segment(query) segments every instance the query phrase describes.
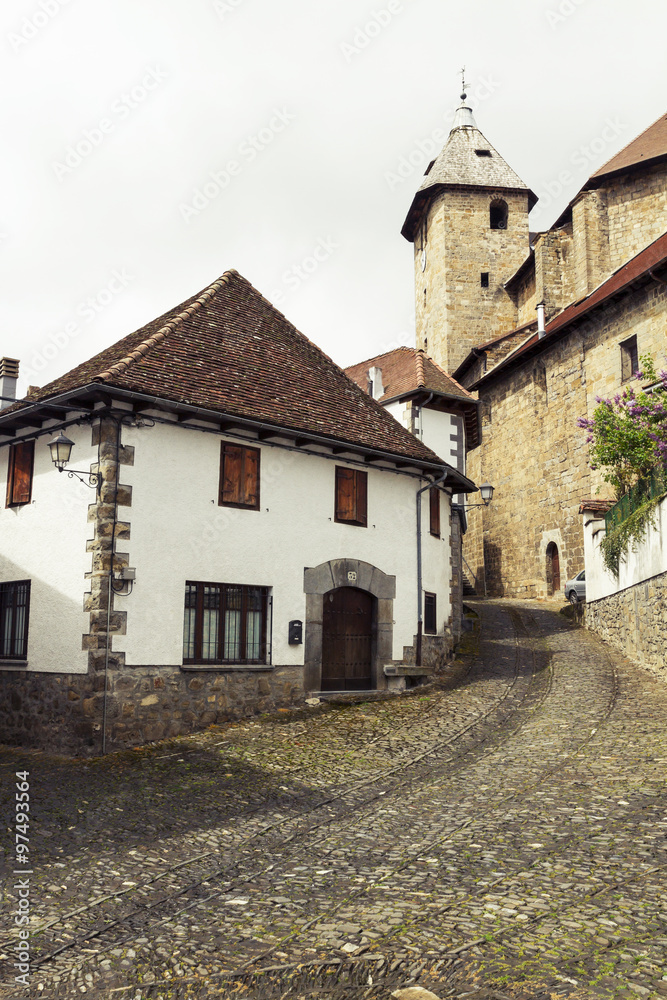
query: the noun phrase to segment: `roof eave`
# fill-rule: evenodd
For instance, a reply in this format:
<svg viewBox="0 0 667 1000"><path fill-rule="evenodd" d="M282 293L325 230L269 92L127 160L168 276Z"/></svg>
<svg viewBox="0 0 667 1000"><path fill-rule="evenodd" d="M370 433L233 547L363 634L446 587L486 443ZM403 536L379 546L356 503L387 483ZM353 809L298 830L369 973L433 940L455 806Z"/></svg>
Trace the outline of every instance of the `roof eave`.
<svg viewBox="0 0 667 1000"><path fill-rule="evenodd" d="M301 441L344 450L371 460L386 461L398 467L413 468L418 471L441 474L444 467L450 472L444 485L456 485L459 492L475 492L476 486L442 460L424 458L387 449L382 449L311 431L197 406L163 397L159 397L98 382L90 382L78 388L40 400L8 413L0 411L0 436L12 437L14 434L3 434L2 427L13 424L19 427L39 427L36 420L41 411L42 420L52 420L54 407L63 407L71 412L81 409L94 416L95 412L89 406L83 407L76 405L82 400L97 399L108 403L112 400L140 404L141 410L155 409L215 424L222 426L242 428L269 435L293 437ZM44 434L51 430L46 428Z"/></svg>

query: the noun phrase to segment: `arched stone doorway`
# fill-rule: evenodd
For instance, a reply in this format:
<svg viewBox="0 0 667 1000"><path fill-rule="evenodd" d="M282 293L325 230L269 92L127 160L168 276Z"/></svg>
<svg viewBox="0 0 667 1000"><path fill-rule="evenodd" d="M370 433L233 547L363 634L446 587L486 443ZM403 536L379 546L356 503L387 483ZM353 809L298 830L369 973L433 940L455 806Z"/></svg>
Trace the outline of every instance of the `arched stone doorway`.
<svg viewBox="0 0 667 1000"><path fill-rule="evenodd" d="M306 691L323 691L323 675L324 601L327 596L342 589L365 592L367 605L370 597L372 606L371 614L372 632L370 674L370 689L383 689L388 685L383 671L383 664L391 662L393 655L393 632L394 602L396 591L396 577L386 574L376 567L362 560L348 559L334 559L313 568L306 568L304 575L304 591L306 595L306 615L304 641L304 686ZM360 647L367 640L360 638Z"/></svg>
<svg viewBox="0 0 667 1000"><path fill-rule="evenodd" d="M547 547L546 552L546 569L547 591L550 597L559 591L561 587L560 563L558 547L554 542L550 542Z"/></svg>
<svg viewBox="0 0 667 1000"><path fill-rule="evenodd" d="M323 625L321 691L369 690L373 688L372 668L375 639L376 598L366 591L350 587L342 587L328 592L323 597Z"/></svg>

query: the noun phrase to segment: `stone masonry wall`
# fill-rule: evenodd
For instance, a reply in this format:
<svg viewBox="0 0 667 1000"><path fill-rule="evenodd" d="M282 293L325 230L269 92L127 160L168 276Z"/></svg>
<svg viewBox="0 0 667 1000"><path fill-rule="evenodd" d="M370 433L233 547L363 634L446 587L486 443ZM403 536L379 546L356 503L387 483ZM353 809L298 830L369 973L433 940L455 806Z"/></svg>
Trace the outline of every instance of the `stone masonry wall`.
<svg viewBox="0 0 667 1000"><path fill-rule="evenodd" d="M585 608L585 626L600 636L631 659L647 667L667 680L667 573L605 598L587 604Z"/></svg>
<svg viewBox="0 0 667 1000"><path fill-rule="evenodd" d="M598 396L611 396L621 388L620 342L636 333L640 355L649 352L659 368L667 351L667 287L651 282L624 298L599 309L557 341L545 341L541 352L480 387L482 418L482 445L469 454L468 474L476 481L488 480L497 488L490 508L471 512L464 544L464 558L478 572L483 557L489 596L544 596L548 593L546 551L550 542L558 545L562 583L584 567L583 535L578 511L580 502L595 495L600 485L602 497L609 494L599 474L590 471L585 433L576 424L578 416L592 416Z"/></svg>
<svg viewBox="0 0 667 1000"><path fill-rule="evenodd" d="M609 263L612 272L655 240L667 230L667 168L663 163L638 174L628 174L615 178L606 185L607 210L610 248Z"/></svg>
<svg viewBox="0 0 667 1000"><path fill-rule="evenodd" d="M575 298L581 298L593 290L611 273L610 259L608 221L606 192L602 190L585 191L577 197L573 205L574 286Z"/></svg>
<svg viewBox="0 0 667 1000"><path fill-rule="evenodd" d="M516 306L502 286L524 261L529 251L527 192L495 191L449 188L435 198L426 221L426 269L421 269L422 236L415 240L415 272L417 343L447 371L454 371L474 346L485 342L516 325ZM490 203L499 197L508 204L508 224L505 230L492 230L489 226ZM489 287L481 288L481 275L484 271L489 273Z"/></svg>
<svg viewBox="0 0 667 1000"><path fill-rule="evenodd" d="M107 750L126 748L166 737L185 735L213 724L293 705L304 699L303 666L276 667L261 671L226 671L220 670L186 671L178 667L112 667L108 676L107 721ZM92 671L85 675L67 675L11 672L0 672L0 741L5 744L39 748L81 756L101 754L104 702L104 672Z"/></svg>

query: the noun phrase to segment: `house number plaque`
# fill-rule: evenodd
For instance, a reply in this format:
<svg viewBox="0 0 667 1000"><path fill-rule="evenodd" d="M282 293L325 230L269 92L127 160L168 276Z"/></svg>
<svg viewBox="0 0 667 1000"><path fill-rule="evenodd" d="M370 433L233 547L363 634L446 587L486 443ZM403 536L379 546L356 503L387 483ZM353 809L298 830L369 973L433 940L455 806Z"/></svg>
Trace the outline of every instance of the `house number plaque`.
<svg viewBox="0 0 667 1000"><path fill-rule="evenodd" d="M355 571L348 571L347 576L348 581L351 582L356 582L357 578L357 572Z"/></svg>

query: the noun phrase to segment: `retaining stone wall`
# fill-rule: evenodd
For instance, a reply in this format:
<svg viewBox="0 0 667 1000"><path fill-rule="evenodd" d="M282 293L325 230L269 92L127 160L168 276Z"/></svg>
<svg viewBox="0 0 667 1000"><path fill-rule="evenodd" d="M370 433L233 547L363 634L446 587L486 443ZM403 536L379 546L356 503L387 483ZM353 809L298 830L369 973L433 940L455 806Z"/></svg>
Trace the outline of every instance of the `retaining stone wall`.
<svg viewBox="0 0 667 1000"><path fill-rule="evenodd" d="M667 681L667 572L652 579L586 605L585 614L585 624L588 629L595 632L634 661L650 669Z"/></svg>
<svg viewBox="0 0 667 1000"><path fill-rule="evenodd" d="M107 719L107 750L114 750L201 730L209 725L297 704L304 698L303 666L280 666L264 671L227 671L217 670L185 671L173 666L120 667L113 662L108 676ZM101 753L104 694L104 671L98 670L84 675L0 672L0 743L43 749L83 756Z"/></svg>

